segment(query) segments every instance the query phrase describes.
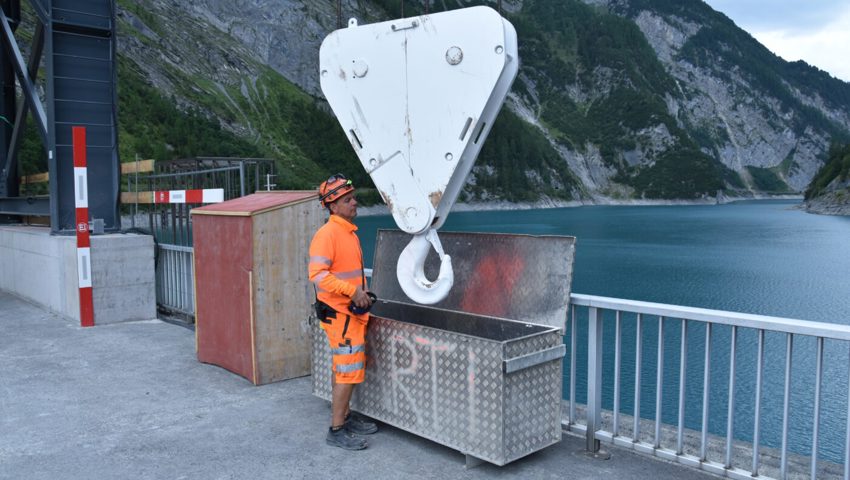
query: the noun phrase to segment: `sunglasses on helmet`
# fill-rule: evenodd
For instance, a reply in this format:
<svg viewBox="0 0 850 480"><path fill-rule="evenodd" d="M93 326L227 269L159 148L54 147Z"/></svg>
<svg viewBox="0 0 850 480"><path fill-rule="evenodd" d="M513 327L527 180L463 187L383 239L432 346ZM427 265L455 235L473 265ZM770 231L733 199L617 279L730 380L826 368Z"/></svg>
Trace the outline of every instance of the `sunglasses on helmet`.
<svg viewBox="0 0 850 480"><path fill-rule="evenodd" d="M320 196L320 201L323 201L337 192L344 187L352 185L352 181L348 179L342 174L336 174L329 177L324 185L328 185L334 182L339 180L343 180L344 182L331 190Z"/></svg>

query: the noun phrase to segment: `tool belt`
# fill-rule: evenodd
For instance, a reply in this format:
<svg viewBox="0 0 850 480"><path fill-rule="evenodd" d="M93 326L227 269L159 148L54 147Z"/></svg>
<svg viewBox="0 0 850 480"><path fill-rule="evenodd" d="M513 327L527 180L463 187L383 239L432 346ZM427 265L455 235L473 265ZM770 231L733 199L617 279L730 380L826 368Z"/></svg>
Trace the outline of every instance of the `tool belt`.
<svg viewBox="0 0 850 480"><path fill-rule="evenodd" d="M321 321L326 323L329 318L336 318L336 313L334 309L320 300L316 299L314 306L317 318Z"/></svg>

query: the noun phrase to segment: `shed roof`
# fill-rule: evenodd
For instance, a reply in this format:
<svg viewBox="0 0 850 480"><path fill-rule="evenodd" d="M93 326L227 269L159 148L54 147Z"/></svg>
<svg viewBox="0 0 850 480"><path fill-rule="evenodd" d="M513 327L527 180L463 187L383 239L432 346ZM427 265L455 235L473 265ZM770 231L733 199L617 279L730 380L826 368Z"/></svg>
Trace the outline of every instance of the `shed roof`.
<svg viewBox="0 0 850 480"><path fill-rule="evenodd" d="M260 192L219 203L192 209L191 213L196 214L226 216L252 216L306 201L318 199L317 191L310 191L278 191Z"/></svg>

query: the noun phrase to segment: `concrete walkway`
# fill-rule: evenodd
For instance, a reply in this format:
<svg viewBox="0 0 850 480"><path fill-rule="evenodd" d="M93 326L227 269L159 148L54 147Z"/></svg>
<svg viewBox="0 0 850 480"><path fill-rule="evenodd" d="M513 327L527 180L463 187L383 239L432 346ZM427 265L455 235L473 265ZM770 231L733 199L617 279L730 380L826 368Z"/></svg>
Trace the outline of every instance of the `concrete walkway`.
<svg viewBox="0 0 850 480"><path fill-rule="evenodd" d="M646 480L718 478L696 470L614 448L610 460L596 460L582 455L583 439L566 435L561 443L501 468L488 464L466 471L462 454L387 425L371 438L368 451L348 452L323 444L330 410L326 402L311 396L309 377L258 387L223 369L196 362L193 331L156 320L84 328L6 293L0 292L0 479L235 479L348 478L369 480L407 478L637 479Z"/></svg>

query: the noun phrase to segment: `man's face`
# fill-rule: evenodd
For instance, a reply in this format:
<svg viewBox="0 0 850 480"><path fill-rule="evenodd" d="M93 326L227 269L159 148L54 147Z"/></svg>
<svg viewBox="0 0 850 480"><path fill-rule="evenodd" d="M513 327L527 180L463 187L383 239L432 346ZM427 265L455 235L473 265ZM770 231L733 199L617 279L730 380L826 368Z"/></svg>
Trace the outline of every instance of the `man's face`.
<svg viewBox="0 0 850 480"><path fill-rule="evenodd" d="M344 195L329 206L331 213L339 216L349 221L353 221L357 214L357 202L353 191Z"/></svg>

